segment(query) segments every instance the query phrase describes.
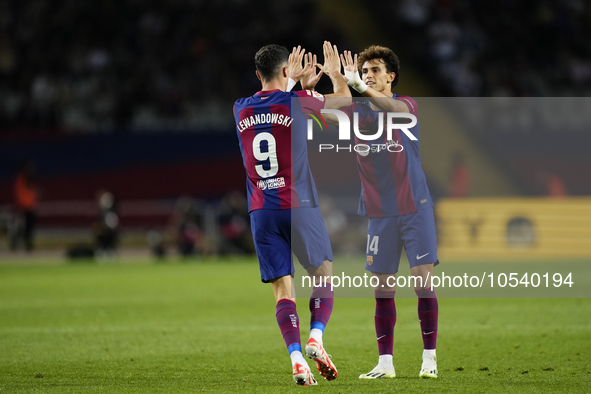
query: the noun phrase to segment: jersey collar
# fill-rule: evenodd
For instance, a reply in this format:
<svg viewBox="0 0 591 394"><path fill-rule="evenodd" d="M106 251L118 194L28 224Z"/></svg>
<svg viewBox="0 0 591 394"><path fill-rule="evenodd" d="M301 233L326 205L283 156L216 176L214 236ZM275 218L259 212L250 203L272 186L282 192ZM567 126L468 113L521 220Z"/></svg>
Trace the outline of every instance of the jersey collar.
<svg viewBox="0 0 591 394"><path fill-rule="evenodd" d="M255 95L266 95L276 92L280 91L280 89L274 89L276 90L260 91L256 92Z"/></svg>

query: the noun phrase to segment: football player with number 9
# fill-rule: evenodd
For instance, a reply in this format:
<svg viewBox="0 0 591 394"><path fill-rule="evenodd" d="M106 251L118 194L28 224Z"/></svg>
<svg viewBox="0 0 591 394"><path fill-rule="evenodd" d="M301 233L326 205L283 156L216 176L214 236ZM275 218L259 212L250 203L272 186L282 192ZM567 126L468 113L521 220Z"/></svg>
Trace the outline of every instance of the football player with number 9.
<svg viewBox="0 0 591 394"><path fill-rule="evenodd" d="M302 353L299 328L299 318L296 310L293 277L292 251L315 283L321 283L321 277L332 275L332 252L329 239L318 206L318 197L308 162L304 108L314 111L351 105L351 94L343 78L337 47L324 42L324 65L315 64L316 57L305 53L305 49L294 48L291 54L282 46L268 45L260 49L255 56L256 74L262 84L262 90L249 97L237 100L233 109L239 143L247 176L247 194L253 237L260 267L261 278L264 283L271 283L276 301L276 318L292 361L293 377L297 385L316 385L315 380ZM337 378L337 370L323 347L323 332L332 312L333 294L329 283L313 289L309 305L311 313L310 338L305 347L305 353L314 360L320 374L329 381ZM328 75L333 83L334 94L325 95L309 90L289 92L295 83L300 82L303 88L314 86L322 74ZM321 72L316 75L315 68L320 67ZM303 56L307 59L302 67Z"/></svg>

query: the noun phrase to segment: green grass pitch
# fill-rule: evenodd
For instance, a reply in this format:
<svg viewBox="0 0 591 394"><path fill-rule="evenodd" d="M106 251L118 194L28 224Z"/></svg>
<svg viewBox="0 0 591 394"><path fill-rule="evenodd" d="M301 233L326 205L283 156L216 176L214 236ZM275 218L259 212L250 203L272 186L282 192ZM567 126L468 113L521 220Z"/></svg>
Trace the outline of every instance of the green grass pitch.
<svg viewBox="0 0 591 394"><path fill-rule="evenodd" d="M289 358L275 320L271 286L260 283L255 258L236 258L155 264L144 261L122 261L112 264L34 264L0 263L0 393L153 393L240 392L281 393L306 391L328 393L591 393L591 299L440 299L439 339L438 344L439 380L418 379L422 348L415 299L397 299L398 318L395 333L394 361L398 378L390 380L360 381L358 375L373 368L378 358L373 324L374 301L370 299L336 299L332 318L325 332L325 345L339 371L338 379L331 382L320 380L317 387L298 387L293 383ZM307 299L298 299L303 341L307 340L309 315Z"/></svg>

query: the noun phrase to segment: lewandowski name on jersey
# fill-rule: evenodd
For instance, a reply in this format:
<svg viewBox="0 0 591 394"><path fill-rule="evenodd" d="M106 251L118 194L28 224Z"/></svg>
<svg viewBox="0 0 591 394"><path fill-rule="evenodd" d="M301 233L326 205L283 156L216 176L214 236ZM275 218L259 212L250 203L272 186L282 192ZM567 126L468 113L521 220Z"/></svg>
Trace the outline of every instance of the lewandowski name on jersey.
<svg viewBox="0 0 591 394"><path fill-rule="evenodd" d="M238 99L233 107L239 144L247 177L246 182L249 211L261 209L288 209L302 207L318 207L318 202L316 188L308 162L306 131L306 116L302 109L318 112L325 108L325 97L315 92L307 91L284 92L279 90L257 92L254 96Z"/></svg>
<svg viewBox="0 0 591 394"><path fill-rule="evenodd" d="M246 129L253 126L266 123L269 124L282 125L288 127L290 126L293 120L290 116L287 116L283 114L275 113L268 113L266 114L257 114L244 119L239 122L238 127L238 131L241 133Z"/></svg>

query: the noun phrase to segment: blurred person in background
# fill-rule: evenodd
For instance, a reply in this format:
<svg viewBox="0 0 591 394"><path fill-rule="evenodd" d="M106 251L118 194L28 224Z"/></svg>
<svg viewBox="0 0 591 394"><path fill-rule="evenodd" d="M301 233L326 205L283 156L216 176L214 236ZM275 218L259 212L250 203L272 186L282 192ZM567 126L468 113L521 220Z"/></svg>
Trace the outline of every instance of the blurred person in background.
<svg viewBox="0 0 591 394"><path fill-rule="evenodd" d="M27 159L22 164L15 178L13 191L14 193L14 200L16 211L16 215L15 219L16 223L11 242L11 250L16 250L21 240L24 242L25 251L31 251L35 247L33 242L37 216L36 212L39 200L39 191L34 179L34 174L35 168L34 163L31 159Z"/></svg>
<svg viewBox="0 0 591 394"><path fill-rule="evenodd" d="M563 181L558 175L553 173L549 173L546 179L546 183L547 193L549 197L559 198L566 197L568 193Z"/></svg>
<svg viewBox="0 0 591 394"><path fill-rule="evenodd" d="M255 253L250 225L250 221L247 202L243 194L237 191L233 191L222 200L220 206L219 220L222 239L221 254L239 253L251 254Z"/></svg>
<svg viewBox="0 0 591 394"><path fill-rule="evenodd" d="M104 189L97 192L97 199L98 211L96 220L92 226L95 239L96 257L102 260L109 260L114 258L119 244L119 218L116 209L116 202L112 193Z"/></svg>
<svg viewBox="0 0 591 394"><path fill-rule="evenodd" d="M203 220L200 210L196 201L190 195L183 195L177 200L174 211L169 223L167 238L174 243L180 256L185 257L194 256L197 250L204 253L208 251L207 240L202 230Z"/></svg>
<svg viewBox="0 0 591 394"><path fill-rule="evenodd" d="M452 163L451 175L449 191L449 196L453 198L464 198L469 196L471 179L470 175L470 171L465 161L463 154L458 151L454 156Z"/></svg>
<svg viewBox="0 0 591 394"><path fill-rule="evenodd" d="M538 171L536 176L538 184L538 190L541 196L543 195L554 198L562 198L568 196L568 192L563 180L556 172L550 171L545 168L543 168Z"/></svg>

